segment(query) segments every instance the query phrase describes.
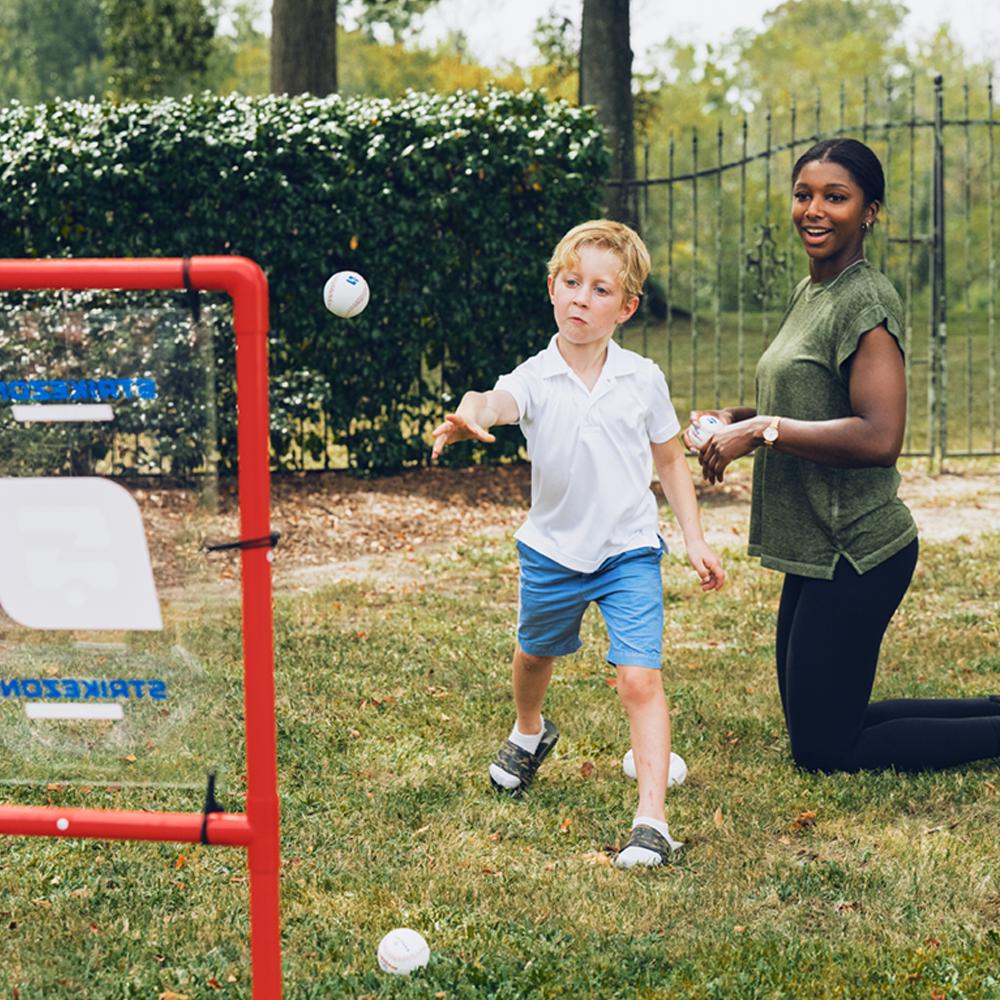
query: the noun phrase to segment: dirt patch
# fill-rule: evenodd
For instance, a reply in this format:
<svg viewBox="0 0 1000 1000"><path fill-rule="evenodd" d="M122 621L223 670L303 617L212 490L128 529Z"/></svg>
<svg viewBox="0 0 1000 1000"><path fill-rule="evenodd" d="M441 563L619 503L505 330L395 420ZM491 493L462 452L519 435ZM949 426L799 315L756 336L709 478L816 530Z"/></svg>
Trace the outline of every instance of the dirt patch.
<svg viewBox="0 0 1000 1000"><path fill-rule="evenodd" d="M339 472L275 478L272 490L272 523L282 534L274 566L277 587L304 590L336 580L377 577L401 582L419 577L427 554L449 554L459 545L476 536L507 536L523 521L530 498L530 466L518 465L453 470L437 468L411 471L377 480L361 480ZM224 489L217 515L204 510L195 491L180 489L133 489L148 527L153 563L162 584L180 586L195 576L204 584L214 583L231 592L238 570L236 555L204 555L205 542L237 538L238 518L233 491ZM915 463L903 469L901 495L912 510L924 540L943 541L1000 530L1000 463L999 459L932 476ZM750 463L739 463L720 485L698 485L703 521L710 543L720 549L743 549L749 520ZM682 550L682 539L661 497L664 536L675 551Z"/></svg>

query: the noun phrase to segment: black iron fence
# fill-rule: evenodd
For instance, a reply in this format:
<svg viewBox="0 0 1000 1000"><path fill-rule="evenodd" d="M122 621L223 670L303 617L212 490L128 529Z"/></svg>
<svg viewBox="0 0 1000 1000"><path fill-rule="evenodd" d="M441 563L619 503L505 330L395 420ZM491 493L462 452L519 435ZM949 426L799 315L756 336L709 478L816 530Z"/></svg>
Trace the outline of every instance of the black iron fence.
<svg viewBox="0 0 1000 1000"><path fill-rule="evenodd" d="M887 175L887 203L867 247L868 256L891 277L904 302L908 414L905 452L939 462L946 456L998 454L997 209L996 119L992 80L977 88L967 81L950 88L940 76L930 80L888 80L876 90L867 80L853 97L843 85L833 112L818 95L805 113L797 104L743 118L734 128L716 127L708 137L701 130L642 145L639 179L629 182L634 212L655 259L650 294L641 316L620 332L625 344L657 360L666 372L678 410L752 400L754 365L778 325L792 287L807 271L806 258L788 221L791 168L798 156L817 140L847 134L864 140L879 154Z"/></svg>

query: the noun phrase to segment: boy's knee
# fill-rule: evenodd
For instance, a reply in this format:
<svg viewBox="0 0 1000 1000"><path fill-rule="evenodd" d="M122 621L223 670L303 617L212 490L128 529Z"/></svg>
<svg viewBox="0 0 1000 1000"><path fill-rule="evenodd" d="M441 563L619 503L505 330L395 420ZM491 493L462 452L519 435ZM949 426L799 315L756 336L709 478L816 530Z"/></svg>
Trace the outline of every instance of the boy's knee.
<svg viewBox="0 0 1000 1000"><path fill-rule="evenodd" d="M518 664L520 668L530 673L546 671L552 663L553 657L545 657L527 653L523 650L519 649L517 653Z"/></svg>
<svg viewBox="0 0 1000 1000"><path fill-rule="evenodd" d="M641 704L663 696L661 671L649 668L634 667L629 669L619 670L616 688L620 698L626 704Z"/></svg>

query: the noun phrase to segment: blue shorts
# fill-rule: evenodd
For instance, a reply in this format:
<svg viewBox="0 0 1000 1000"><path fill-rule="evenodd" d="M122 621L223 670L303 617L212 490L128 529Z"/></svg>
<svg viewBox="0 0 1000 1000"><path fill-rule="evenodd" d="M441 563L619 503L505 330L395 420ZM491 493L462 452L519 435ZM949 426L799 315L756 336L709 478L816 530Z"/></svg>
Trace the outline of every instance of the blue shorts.
<svg viewBox="0 0 1000 1000"><path fill-rule="evenodd" d="M662 660L663 596L660 568L662 549L649 547L628 551L606 559L593 573L581 573L567 568L518 541L517 548L520 560L520 584L517 640L523 652L536 656L563 656L580 649L579 629L584 612L591 601L597 602L611 639L606 660L615 665L632 665L660 669Z"/></svg>

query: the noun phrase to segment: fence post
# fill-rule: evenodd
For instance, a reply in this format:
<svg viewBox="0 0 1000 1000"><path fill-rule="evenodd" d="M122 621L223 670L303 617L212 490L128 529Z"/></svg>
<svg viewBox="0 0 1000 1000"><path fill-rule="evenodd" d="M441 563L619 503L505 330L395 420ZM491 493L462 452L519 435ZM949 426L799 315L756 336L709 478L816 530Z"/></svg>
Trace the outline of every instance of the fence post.
<svg viewBox="0 0 1000 1000"><path fill-rule="evenodd" d="M933 471L940 471L947 449L947 326L945 229L944 136L943 77L937 74L935 82L933 189L932 319L931 364L929 388L932 430L930 445L930 463Z"/></svg>

